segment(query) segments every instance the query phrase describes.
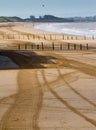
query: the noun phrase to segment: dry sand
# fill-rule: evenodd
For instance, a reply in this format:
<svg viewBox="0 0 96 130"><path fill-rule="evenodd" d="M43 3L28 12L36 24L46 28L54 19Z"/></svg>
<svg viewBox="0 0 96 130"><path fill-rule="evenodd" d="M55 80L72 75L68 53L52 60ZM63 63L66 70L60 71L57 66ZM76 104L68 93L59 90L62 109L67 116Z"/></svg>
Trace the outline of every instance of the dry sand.
<svg viewBox="0 0 96 130"><path fill-rule="evenodd" d="M0 126L0 130L40 130L96 130L96 90L95 92L96 86L96 51L69 51L55 52L41 51L36 53L38 57L38 62L36 62L35 55L28 53L23 52L27 56L31 56L34 60L35 63L31 62L31 58L26 59L26 57L19 57L15 55L14 61L18 63L23 61L23 69L15 70L0 70L0 121L1 119ZM3 31L7 30L14 32L12 29L19 31L25 32L29 31L29 33L36 33L39 31L30 29L30 24L20 24L16 23L16 26L10 29L5 27ZM5 42L9 43L13 41L15 43L16 41L12 39ZM9 65L12 65L12 61L10 59ZM40 30L39 34L45 33ZM27 69L29 66L34 68ZM26 61L29 64L26 67ZM31 41L36 43L36 40ZM17 42L22 42L21 40ZM41 39L41 41L43 40L45 39ZM20 51L19 53L18 55L20 55Z"/></svg>
<svg viewBox="0 0 96 130"><path fill-rule="evenodd" d="M8 71L10 70L0 70L0 124L5 112L8 111L13 104L15 100L14 98L16 94L18 91L17 81L18 71L12 70Z"/></svg>

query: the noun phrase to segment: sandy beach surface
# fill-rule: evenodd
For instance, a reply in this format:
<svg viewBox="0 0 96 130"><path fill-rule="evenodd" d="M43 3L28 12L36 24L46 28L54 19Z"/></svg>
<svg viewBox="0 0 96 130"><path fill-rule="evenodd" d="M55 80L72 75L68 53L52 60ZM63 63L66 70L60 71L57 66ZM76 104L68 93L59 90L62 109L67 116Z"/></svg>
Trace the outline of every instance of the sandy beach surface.
<svg viewBox="0 0 96 130"><path fill-rule="evenodd" d="M4 52L0 53L0 130L96 130L96 50L68 51L35 51L29 50L31 51L12 51ZM10 35L14 33L16 34L20 33L21 37L24 33L40 35L40 39L32 39L28 40L26 37L22 39L1 39L0 41L1 49L7 48L11 46L15 43L32 43L32 42L36 44L40 42L44 42L51 43L52 41L59 42L63 41L59 39L51 40L42 38L42 34L51 34L43 31L30 28L34 24L28 23L14 23L15 26L10 27L8 23L8 27L1 27L0 30L2 32L6 32ZM95 45L95 40L94 44L91 38L91 40L86 41L91 43ZM64 39L63 43L67 42ZM80 42L80 40L77 41Z"/></svg>

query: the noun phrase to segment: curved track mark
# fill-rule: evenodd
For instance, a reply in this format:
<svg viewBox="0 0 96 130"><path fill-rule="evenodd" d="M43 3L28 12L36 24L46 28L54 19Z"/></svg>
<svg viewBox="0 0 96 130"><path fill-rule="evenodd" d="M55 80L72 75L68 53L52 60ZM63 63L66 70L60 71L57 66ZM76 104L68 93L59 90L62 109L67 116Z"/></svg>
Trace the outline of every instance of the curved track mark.
<svg viewBox="0 0 96 130"><path fill-rule="evenodd" d="M44 70L42 70L42 75L45 82L49 90L58 100L72 111L84 119L88 122L95 126L96 128L96 121L90 118L89 118L83 114L74 107L71 105L65 100L60 97L62 96L60 96L52 89L47 81L46 76L45 78Z"/></svg>
<svg viewBox="0 0 96 130"><path fill-rule="evenodd" d="M5 115L2 120L1 128L0 130L22 130L20 129L27 130L39 130L38 121L39 114L42 104L42 88L41 90L40 85L37 81L36 72L37 71L30 73L30 71L29 71L24 70L19 72L18 82L19 86L19 92L17 96L16 100L14 104L10 109Z"/></svg>
<svg viewBox="0 0 96 130"><path fill-rule="evenodd" d="M61 78L61 80L62 78L64 82L67 86L68 87L75 93L78 95L84 100L93 106L96 107L96 104L92 102L89 100L87 100L89 99L84 96L80 94L82 93L79 92L75 89L65 80L64 76L62 76L62 75L59 69L58 68L58 72Z"/></svg>

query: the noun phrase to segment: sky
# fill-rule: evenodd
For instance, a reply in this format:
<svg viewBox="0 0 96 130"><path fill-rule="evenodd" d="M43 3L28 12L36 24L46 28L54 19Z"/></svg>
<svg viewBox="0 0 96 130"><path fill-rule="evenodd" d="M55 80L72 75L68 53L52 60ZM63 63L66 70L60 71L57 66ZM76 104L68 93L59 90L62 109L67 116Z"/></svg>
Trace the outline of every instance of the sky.
<svg viewBox="0 0 96 130"><path fill-rule="evenodd" d="M37 17L42 16L46 14L55 15L55 16L64 17L82 16L91 16L96 15L96 0L0 0L0 16L18 16L22 18L27 18L31 15L33 15Z"/></svg>

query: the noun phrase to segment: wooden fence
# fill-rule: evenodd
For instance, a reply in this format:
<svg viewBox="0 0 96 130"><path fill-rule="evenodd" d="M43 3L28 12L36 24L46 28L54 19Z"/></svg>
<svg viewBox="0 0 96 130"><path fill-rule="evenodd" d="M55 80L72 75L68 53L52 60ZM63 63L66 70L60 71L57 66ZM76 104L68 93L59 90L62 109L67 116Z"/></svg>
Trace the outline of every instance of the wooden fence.
<svg viewBox="0 0 96 130"><path fill-rule="evenodd" d="M43 43L37 44L28 44L30 43L26 44L14 44L3 49L4 50L28 50L41 51L45 51L43 50L48 51L57 51L72 50L86 50L90 49L88 45L89 44L84 45L80 44L73 44L69 43L61 44L54 43L54 42L50 44L46 44L42 42Z"/></svg>
<svg viewBox="0 0 96 130"><path fill-rule="evenodd" d="M56 34L13 34L3 33L5 34L0 34L0 39L4 40L8 39L6 40L10 39L9 40L13 39L16 40L14 39L18 40L16 39L21 40L31 40L33 39L36 40L34 39L38 40L36 39L41 40L39 39L43 40L41 39L48 40L96 40L96 38L94 36L90 37L82 36L76 36L72 35L68 36L70 35Z"/></svg>

